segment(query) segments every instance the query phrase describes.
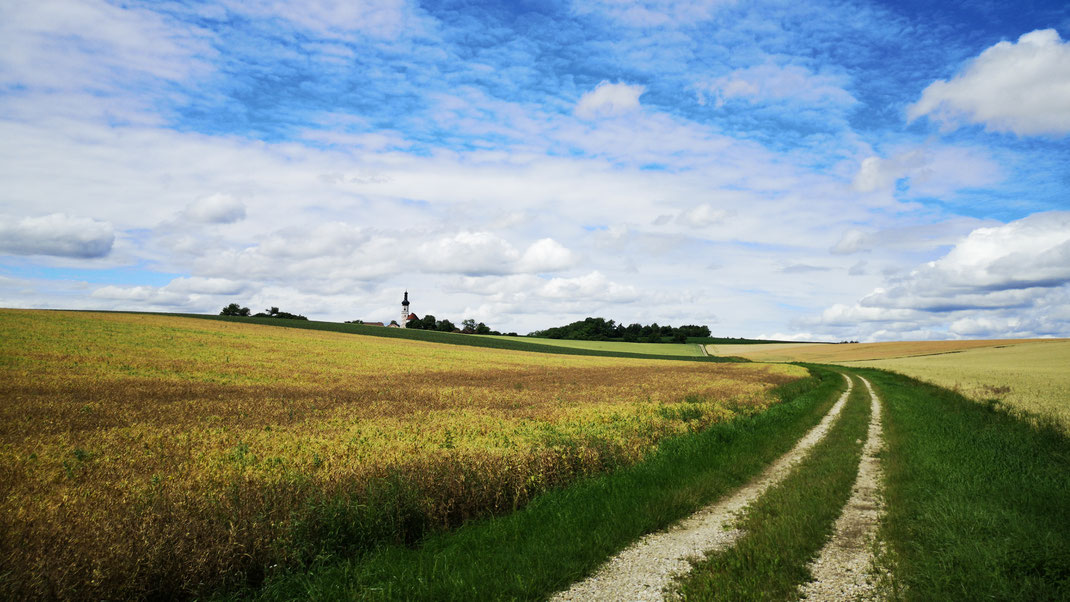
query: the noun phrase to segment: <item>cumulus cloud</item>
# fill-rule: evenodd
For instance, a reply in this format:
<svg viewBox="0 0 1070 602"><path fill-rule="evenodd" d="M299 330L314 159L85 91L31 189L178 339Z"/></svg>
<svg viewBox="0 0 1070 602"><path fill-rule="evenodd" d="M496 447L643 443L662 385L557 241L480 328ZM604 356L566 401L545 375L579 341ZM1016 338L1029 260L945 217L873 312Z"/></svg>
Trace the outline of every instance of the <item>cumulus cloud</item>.
<svg viewBox="0 0 1070 602"><path fill-rule="evenodd" d="M1070 334L1070 320L1058 318L1055 311L1070 293L1070 211L1042 212L1000 226L976 228L940 259L926 263L906 275L893 278L852 305L836 304L825 310L817 323L834 328L866 328L876 324L893 324L880 328L884 337L892 337L894 332L928 332L936 336L941 332L970 337L982 332L996 336L1037 336L1055 333Z"/></svg>
<svg viewBox="0 0 1070 602"><path fill-rule="evenodd" d="M698 91L700 104L707 104L706 94L712 94L715 98L715 106L720 107L730 100L739 99L754 103L773 101L789 101L795 103L828 106L849 106L857 103L856 99L843 88L844 78L823 74L815 74L804 66L764 64L743 69L739 69L699 87Z"/></svg>
<svg viewBox="0 0 1070 602"><path fill-rule="evenodd" d="M645 91L645 87L641 85L631 85L620 83L613 83L603 80L595 89L584 94L576 105L575 111L576 115L582 118L589 119L600 117L617 116L634 112L639 110L640 106L639 98Z"/></svg>
<svg viewBox="0 0 1070 602"><path fill-rule="evenodd" d="M441 237L424 243L418 246L416 256L425 269L436 272L448 272L470 274L498 274L510 272L510 266L520 258L520 254L509 242L498 236L487 232L460 232L453 235Z"/></svg>
<svg viewBox="0 0 1070 602"><path fill-rule="evenodd" d="M106 256L111 252L115 237L111 223L97 221L89 218L72 216L60 213L40 217L26 217L20 219L8 216L0 216L0 252L21 255L44 255L77 258L97 258Z"/></svg>
<svg viewBox="0 0 1070 602"><path fill-rule="evenodd" d="M960 121L985 125L988 130L1014 133L1021 136L1046 134L1063 135L1070 133L1070 42L1063 42L1055 29L1044 29L1022 35L1016 43L1003 41L985 50L950 80L936 80L924 90L920 99L908 108L908 118L912 121L927 115L948 128L956 128Z"/></svg>
<svg viewBox="0 0 1070 602"><path fill-rule="evenodd" d="M205 223L229 224L242 220L246 217L246 209L243 202L229 195L223 194L213 194L199 199L189 204L183 213L189 220Z"/></svg>
<svg viewBox="0 0 1070 602"><path fill-rule="evenodd" d="M553 272L562 270L572 266L576 263L576 257L570 250L551 238L544 238L532 244L524 253L518 262L517 269L522 272L533 273Z"/></svg>

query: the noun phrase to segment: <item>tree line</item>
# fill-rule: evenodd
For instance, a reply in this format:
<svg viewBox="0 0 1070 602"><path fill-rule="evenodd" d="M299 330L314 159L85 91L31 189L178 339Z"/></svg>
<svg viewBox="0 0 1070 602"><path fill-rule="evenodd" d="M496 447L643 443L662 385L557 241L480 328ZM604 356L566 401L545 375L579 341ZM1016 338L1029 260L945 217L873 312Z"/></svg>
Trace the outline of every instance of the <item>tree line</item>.
<svg viewBox="0 0 1070 602"><path fill-rule="evenodd" d="M242 307L235 303L231 303L221 310L219 315L226 316L259 317L265 317L285 319L307 320L306 316L280 311L278 307L271 307L262 312L251 314L251 310L247 307Z"/></svg>
<svg viewBox="0 0 1070 602"><path fill-rule="evenodd" d="M464 334L493 335L502 335L503 333L491 329L482 322L477 322L473 319L468 319L462 320L460 328L447 319L438 320L435 316L428 314L421 318L410 320L406 323L406 328L411 329L436 331L445 332L458 332ZM516 332L505 333L505 336L518 336Z"/></svg>
<svg viewBox="0 0 1070 602"><path fill-rule="evenodd" d="M567 325L532 332L528 336L544 338L578 340L639 342L660 343L664 342L685 343L689 337L710 337L712 331L705 325L687 325L676 327L654 323L647 325L636 323L626 325L602 318L589 317L584 320L571 323Z"/></svg>

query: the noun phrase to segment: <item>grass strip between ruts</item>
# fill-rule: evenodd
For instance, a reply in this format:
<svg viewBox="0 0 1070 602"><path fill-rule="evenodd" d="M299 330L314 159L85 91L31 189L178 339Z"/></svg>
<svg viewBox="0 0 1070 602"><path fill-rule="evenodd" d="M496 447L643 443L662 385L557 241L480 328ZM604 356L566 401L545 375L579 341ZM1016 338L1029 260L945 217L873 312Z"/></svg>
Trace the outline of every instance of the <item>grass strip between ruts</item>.
<svg viewBox="0 0 1070 602"><path fill-rule="evenodd" d="M679 592L684 600L784 600L797 598L798 587L812 578L808 567L833 532L834 525L849 497L857 472L870 416L869 394L865 386L857 382L843 410L826 435L781 483L773 487L747 508L739 522L744 534L735 544L696 563L693 569L679 584Z"/></svg>
<svg viewBox="0 0 1070 602"><path fill-rule="evenodd" d="M858 368L876 386L885 408L885 436L888 450L884 460L887 514L880 533L888 548L883 562L893 573L890 590L891 599L926 600L1070 600L1070 440L1055 423L1033 426L992 405L971 401L954 392L890 372Z"/></svg>
<svg viewBox="0 0 1070 602"><path fill-rule="evenodd" d="M258 591L245 593L265 599L423 599L432 600L517 599L543 598L586 576L617 552L646 533L662 529L746 482L787 450L826 413L846 384L839 374L818 368L812 377L783 386L778 392L785 401L760 414L713 426L702 432L668 440L650 457L639 464L542 495L525 508L509 515L471 523L454 531L436 533L424 539L416 548L388 546L356 558L327 558L305 572L277 576Z"/></svg>

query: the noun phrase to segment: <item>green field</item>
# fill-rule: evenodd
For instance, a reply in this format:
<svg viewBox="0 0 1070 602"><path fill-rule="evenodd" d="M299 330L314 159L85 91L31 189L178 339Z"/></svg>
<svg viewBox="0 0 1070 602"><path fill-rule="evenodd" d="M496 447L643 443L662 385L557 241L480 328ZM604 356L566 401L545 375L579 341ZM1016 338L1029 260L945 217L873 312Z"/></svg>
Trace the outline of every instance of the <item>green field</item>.
<svg viewBox="0 0 1070 602"><path fill-rule="evenodd" d="M643 355L693 357L704 357L698 344L648 343L613 341L592 341L522 337L520 341L563 348L634 354ZM497 336L490 336L486 338L518 341L517 337Z"/></svg>

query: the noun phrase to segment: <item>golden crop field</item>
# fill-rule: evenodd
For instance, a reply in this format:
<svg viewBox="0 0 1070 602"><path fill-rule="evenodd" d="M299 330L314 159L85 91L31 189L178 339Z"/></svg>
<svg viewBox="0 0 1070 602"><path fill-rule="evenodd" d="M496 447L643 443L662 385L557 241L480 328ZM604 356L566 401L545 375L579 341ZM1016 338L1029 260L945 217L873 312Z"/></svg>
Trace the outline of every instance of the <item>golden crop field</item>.
<svg viewBox="0 0 1070 602"><path fill-rule="evenodd" d="M975 348L957 353L857 362L842 362L851 366L866 366L892 370L945 387L957 390L968 397L979 400L996 400L1012 409L1031 415L1052 416L1070 432L1070 340L1035 340Z"/></svg>
<svg viewBox="0 0 1070 602"><path fill-rule="evenodd" d="M933 355L958 352L973 349L1043 341L1036 339L1007 339L1001 340L902 341L897 342L837 344L817 343L792 343L707 345L707 351L712 355L726 356L733 355L747 358L754 361L832 363Z"/></svg>
<svg viewBox="0 0 1070 602"><path fill-rule="evenodd" d="M308 561L323 552L355 551L382 541L410 540L428 529L451 527L469 518L514 510L545 489L640 459L663 438L769 407L771 387L807 374L795 366L700 363L527 353L245 324L146 315L0 310L0 597L125 598L180 591L191 594L262 578L266 572Z"/></svg>

